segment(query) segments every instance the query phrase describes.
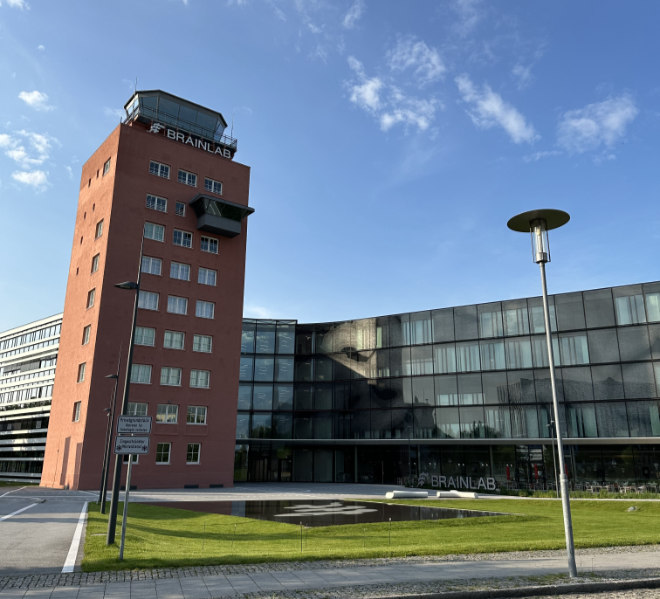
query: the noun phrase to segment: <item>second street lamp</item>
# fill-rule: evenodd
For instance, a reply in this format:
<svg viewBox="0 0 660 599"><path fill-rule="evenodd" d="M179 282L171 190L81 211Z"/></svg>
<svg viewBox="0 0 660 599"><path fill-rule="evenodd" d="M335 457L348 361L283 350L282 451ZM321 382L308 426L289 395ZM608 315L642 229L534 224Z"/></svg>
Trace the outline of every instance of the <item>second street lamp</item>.
<svg viewBox="0 0 660 599"><path fill-rule="evenodd" d="M549 314L545 265L550 259L550 252L547 232L566 224L570 219L569 214L561 210L547 209L529 211L515 216L508 221L507 225L512 231L531 233L532 241L533 261L539 264L542 284L544 319L554 415L560 476L561 495L568 560L569 575L573 578L577 577L568 485L563 450L556 386L553 351Z"/></svg>
<svg viewBox="0 0 660 599"><path fill-rule="evenodd" d="M99 497L100 509L100 513L105 514L105 508L107 485L111 452L111 447L112 429L114 425L114 420L116 404L116 398L119 375L119 371L115 374L106 375L106 378L115 379L114 388L110 408L105 408L108 412L108 420L106 430L106 436L104 456L102 472L101 487Z"/></svg>

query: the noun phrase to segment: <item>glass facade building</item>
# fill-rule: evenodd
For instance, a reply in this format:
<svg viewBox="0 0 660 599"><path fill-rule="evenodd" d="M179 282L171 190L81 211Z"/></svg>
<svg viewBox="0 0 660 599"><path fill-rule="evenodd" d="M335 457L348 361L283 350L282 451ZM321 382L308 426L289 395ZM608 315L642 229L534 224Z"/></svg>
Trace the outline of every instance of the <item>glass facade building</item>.
<svg viewBox="0 0 660 599"><path fill-rule="evenodd" d="M494 480L498 487L552 488L555 482L555 455L551 391L541 297L536 297L342 322L301 324L295 321L243 320L234 480L400 483L477 488L479 481ZM569 478L573 486L604 483L657 485L660 475L660 282L554 295L549 298L561 423Z"/></svg>

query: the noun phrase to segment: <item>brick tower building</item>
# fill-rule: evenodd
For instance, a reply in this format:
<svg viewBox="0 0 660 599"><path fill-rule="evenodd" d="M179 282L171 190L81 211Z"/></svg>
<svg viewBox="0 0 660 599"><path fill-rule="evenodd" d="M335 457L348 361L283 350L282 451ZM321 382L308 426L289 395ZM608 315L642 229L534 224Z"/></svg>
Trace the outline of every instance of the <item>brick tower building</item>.
<svg viewBox="0 0 660 599"><path fill-rule="evenodd" d="M42 479L42 486L99 489L108 417L115 381L106 376L118 373L117 414L122 400L135 295L135 291L115 287L118 283L137 280L140 266L140 286L127 414L153 416L149 453L140 456L132 471L132 483L139 488L232 485L247 227L249 184L249 167L233 161L237 141L224 135L226 123L221 114L158 90L136 92L125 106L126 117L83 166Z"/></svg>

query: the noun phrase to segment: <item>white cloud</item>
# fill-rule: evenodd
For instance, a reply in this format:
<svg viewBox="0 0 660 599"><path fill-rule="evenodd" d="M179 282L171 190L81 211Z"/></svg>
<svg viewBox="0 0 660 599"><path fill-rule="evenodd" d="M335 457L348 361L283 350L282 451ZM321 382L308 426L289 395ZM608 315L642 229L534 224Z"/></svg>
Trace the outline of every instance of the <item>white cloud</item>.
<svg viewBox="0 0 660 599"><path fill-rule="evenodd" d="M435 98L420 99L406 93L398 86L379 77L367 77L363 65L353 57L349 57L348 62L351 69L356 75L357 81L353 82L348 85L351 101L360 108L375 116L382 130L386 131L399 124L416 128L421 131L428 129L432 123L440 103Z"/></svg>
<svg viewBox="0 0 660 599"><path fill-rule="evenodd" d="M634 120L639 112L632 98L627 93L615 98L610 98L602 102L590 104L580 109L568 111L561 116L558 128L558 142L561 147L572 153L581 153L591 150L596 150L602 147L610 148L625 135L627 126Z"/></svg>
<svg viewBox="0 0 660 599"><path fill-rule="evenodd" d="M502 127L510 137L514 143L531 142L535 141L538 137L532 125L527 123L523 115L514 107L504 101L500 95L492 91L488 85L484 85L481 91L477 89L467 75L461 75L454 79L464 102L469 105L468 114L477 127L487 129L496 126Z"/></svg>
<svg viewBox="0 0 660 599"><path fill-rule="evenodd" d="M6 0L7 5L10 7L14 8L18 8L22 10L29 10L29 6L25 0Z"/></svg>
<svg viewBox="0 0 660 599"><path fill-rule="evenodd" d="M458 20L454 26L458 33L463 36L466 36L473 31L482 18L481 6L481 0L455 0L454 9L458 16Z"/></svg>
<svg viewBox="0 0 660 599"><path fill-rule="evenodd" d="M103 110L105 116L107 116L119 122L123 119L125 115L125 111L123 109L106 107Z"/></svg>
<svg viewBox="0 0 660 599"><path fill-rule="evenodd" d="M394 71L401 71L410 70L416 76L420 83L424 84L432 82L440 78L445 73L446 69L438 51L434 48L429 47L426 43L411 36L398 41L394 49L389 52L389 66Z"/></svg>
<svg viewBox="0 0 660 599"><path fill-rule="evenodd" d="M47 185L47 173L41 170L36 170L32 171L17 171L12 173L12 178L18 182L38 189L44 189Z"/></svg>
<svg viewBox="0 0 660 599"><path fill-rule="evenodd" d="M19 167L25 170L44 164L49 158L53 143L58 143L55 139L43 134L21 130L12 135L4 134L0 134L0 148L5 149L5 155L17 163Z"/></svg>
<svg viewBox="0 0 660 599"><path fill-rule="evenodd" d="M537 162L543 159L558 156L563 154L563 152L556 150L549 150L547 151L541 151L533 153L523 158L524 161L528 163L533 162Z"/></svg>
<svg viewBox="0 0 660 599"><path fill-rule="evenodd" d="M350 100L361 108L372 112L378 110L381 104L379 95L384 83L377 77L367 78L362 65L358 60L350 56L348 60L350 68L358 75L359 82L351 87L351 91Z"/></svg>
<svg viewBox="0 0 660 599"><path fill-rule="evenodd" d="M355 0L349 9L344 18L342 23L344 28L349 29L353 29L357 23L363 15L365 10L365 5L364 0Z"/></svg>
<svg viewBox="0 0 660 599"><path fill-rule="evenodd" d="M45 51L45 46L42 44L41 44L37 46L37 49L40 51Z"/></svg>
<svg viewBox="0 0 660 599"><path fill-rule="evenodd" d="M263 306L253 305L245 305L243 315L245 318L249 318L272 319L277 318L277 315L270 309Z"/></svg>
<svg viewBox="0 0 660 599"><path fill-rule="evenodd" d="M512 70L512 74L517 83L518 89L523 89L528 87L532 80L531 67L529 66L525 66L521 64L516 64Z"/></svg>
<svg viewBox="0 0 660 599"><path fill-rule="evenodd" d="M17 97L23 101L31 107L40 111L48 111L54 108L48 104L48 97L45 93L35 90L32 91L21 91Z"/></svg>

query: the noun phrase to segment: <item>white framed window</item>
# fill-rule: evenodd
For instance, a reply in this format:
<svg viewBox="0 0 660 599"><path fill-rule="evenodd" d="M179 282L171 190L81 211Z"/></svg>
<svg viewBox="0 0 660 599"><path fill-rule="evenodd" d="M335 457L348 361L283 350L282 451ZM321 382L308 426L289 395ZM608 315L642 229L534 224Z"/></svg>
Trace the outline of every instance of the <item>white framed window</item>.
<svg viewBox="0 0 660 599"><path fill-rule="evenodd" d="M162 259L148 256L143 256L141 264L141 272L145 274L149 274L161 276L162 272Z"/></svg>
<svg viewBox="0 0 660 599"><path fill-rule="evenodd" d="M210 384L210 371L206 370L200 370L192 369L190 373L190 387L197 388L209 388Z"/></svg>
<svg viewBox="0 0 660 599"><path fill-rule="evenodd" d="M103 176L109 172L111 165L111 158L108 158L104 164L103 169Z"/></svg>
<svg viewBox="0 0 660 599"><path fill-rule="evenodd" d="M158 404L157 408L156 421L158 423L173 424L177 423L178 417L178 405L170 404Z"/></svg>
<svg viewBox="0 0 660 599"><path fill-rule="evenodd" d="M176 262L172 261L170 264L170 278L175 279L189 281L190 279L190 265Z"/></svg>
<svg viewBox="0 0 660 599"><path fill-rule="evenodd" d="M87 297L87 301L86 306L88 309L92 307L93 307L95 299L95 288L89 291Z"/></svg>
<svg viewBox="0 0 660 599"><path fill-rule="evenodd" d="M144 228L144 238L161 242L165 241L164 240L165 226L149 222L146 222Z"/></svg>
<svg viewBox="0 0 660 599"><path fill-rule="evenodd" d="M187 443L186 464L200 464L201 443Z"/></svg>
<svg viewBox="0 0 660 599"><path fill-rule="evenodd" d="M186 210L186 206L184 202L181 202L177 201L175 205L175 215L177 216L184 217L185 215Z"/></svg>
<svg viewBox="0 0 660 599"><path fill-rule="evenodd" d="M203 251L210 253L218 254L218 249L219 245L217 239L206 236L201 236L200 249Z"/></svg>
<svg viewBox="0 0 660 599"><path fill-rule="evenodd" d="M173 233L173 244L182 247L188 248L192 248L193 234L189 232L178 230L175 229Z"/></svg>
<svg viewBox="0 0 660 599"><path fill-rule="evenodd" d="M142 309L158 311L159 297L159 293L142 290L139 290L138 295L138 307Z"/></svg>
<svg viewBox="0 0 660 599"><path fill-rule="evenodd" d="M91 325L86 325L83 330L82 341L82 345L85 345L89 343L91 335Z"/></svg>
<svg viewBox="0 0 660 599"><path fill-rule="evenodd" d="M178 179L177 177L178 182L194 187L196 187L197 183L197 175L193 173L180 169L178 172Z"/></svg>
<svg viewBox="0 0 660 599"><path fill-rule="evenodd" d="M184 349L185 336L184 332L166 330L164 334L164 348L182 350Z"/></svg>
<svg viewBox="0 0 660 599"><path fill-rule="evenodd" d="M135 331L135 336L134 341L136 345L149 346L155 346L155 328L148 327L136 326Z"/></svg>
<svg viewBox="0 0 660 599"><path fill-rule="evenodd" d="M77 376L77 381L78 383L83 382L85 377L86 363L82 362L84 363L79 364Z"/></svg>
<svg viewBox="0 0 660 599"><path fill-rule="evenodd" d="M102 218L101 220L97 222L95 230L95 238L97 239L102 236L103 232L103 224L104 222Z"/></svg>
<svg viewBox="0 0 660 599"><path fill-rule="evenodd" d="M212 269L208 269L201 266L198 271L198 283L203 285L216 286L217 278L217 271Z"/></svg>
<svg viewBox="0 0 660 599"><path fill-rule="evenodd" d="M150 209L165 213L167 212L167 199L162 197L156 196L151 194L147 194L146 199L146 207Z"/></svg>
<svg viewBox="0 0 660 599"><path fill-rule="evenodd" d="M97 254L93 256L91 266L91 273L97 272L99 267L100 258L100 254Z"/></svg>
<svg viewBox="0 0 660 599"><path fill-rule="evenodd" d="M182 369L177 367L161 367L160 383L161 385L170 386L181 386Z"/></svg>
<svg viewBox="0 0 660 599"><path fill-rule="evenodd" d="M211 353L212 349L212 337L208 335L195 334L193 338L193 351L198 352L207 353Z"/></svg>
<svg viewBox="0 0 660 599"><path fill-rule="evenodd" d="M170 166L156 161L150 161L149 169L149 173L163 178L170 179Z"/></svg>
<svg viewBox="0 0 660 599"><path fill-rule="evenodd" d="M184 315L188 313L187 312L188 299L183 297L169 295L168 298L167 312L175 314L180 314Z"/></svg>
<svg viewBox="0 0 660 599"><path fill-rule="evenodd" d="M152 366L144 364L132 364L131 371L130 382L137 384L151 384L151 378Z"/></svg>
<svg viewBox="0 0 660 599"><path fill-rule="evenodd" d="M205 178L204 182L204 186L205 190L218 195L222 195L222 183L218 181L214 180L210 178Z"/></svg>
<svg viewBox="0 0 660 599"><path fill-rule="evenodd" d="M197 300L196 304L196 308L195 315L200 318L213 319L214 317L214 312L215 304L212 302L201 300Z"/></svg>
<svg viewBox="0 0 660 599"><path fill-rule="evenodd" d="M126 414L132 416L148 416L148 404L145 402L132 402L128 401L127 407Z"/></svg>
<svg viewBox="0 0 660 599"><path fill-rule="evenodd" d="M158 443L156 447L156 464L170 464L171 443L166 442L164 443Z"/></svg>
<svg viewBox="0 0 660 599"><path fill-rule="evenodd" d="M202 425L206 425L207 413L207 406L188 406L186 420L187 424Z"/></svg>
<svg viewBox="0 0 660 599"><path fill-rule="evenodd" d="M73 406L73 410L72 421L77 423L80 419L81 411L81 401L76 401Z"/></svg>

